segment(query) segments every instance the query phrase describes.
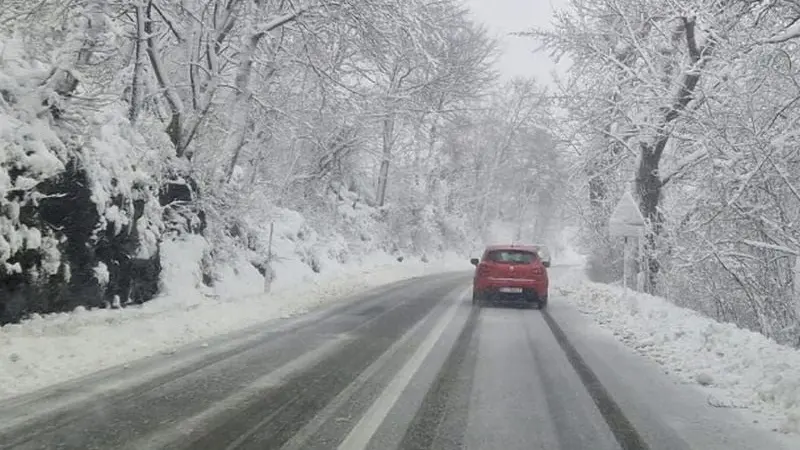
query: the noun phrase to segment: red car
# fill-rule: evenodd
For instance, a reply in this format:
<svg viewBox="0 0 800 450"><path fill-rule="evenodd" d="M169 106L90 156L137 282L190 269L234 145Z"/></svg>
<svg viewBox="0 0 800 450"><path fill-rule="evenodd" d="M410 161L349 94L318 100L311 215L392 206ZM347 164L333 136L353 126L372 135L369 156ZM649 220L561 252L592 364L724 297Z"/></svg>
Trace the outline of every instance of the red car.
<svg viewBox="0 0 800 450"><path fill-rule="evenodd" d="M480 306L487 301L523 301L529 306L536 306L540 309L544 309L547 305L549 280L547 270L549 266L549 260L543 261L539 255L539 247L535 246L513 245L493 245L486 248L480 261L476 258L471 260L476 269L473 284L473 303Z"/></svg>

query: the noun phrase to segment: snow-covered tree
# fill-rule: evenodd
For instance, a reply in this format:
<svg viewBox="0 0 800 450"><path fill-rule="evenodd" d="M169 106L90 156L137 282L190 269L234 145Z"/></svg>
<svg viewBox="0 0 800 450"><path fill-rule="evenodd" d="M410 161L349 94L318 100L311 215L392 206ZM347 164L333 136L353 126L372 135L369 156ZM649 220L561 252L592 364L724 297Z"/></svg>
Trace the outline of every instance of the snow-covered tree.
<svg viewBox="0 0 800 450"><path fill-rule="evenodd" d="M791 18L798 16L791 2L767 2L696 0L681 2L628 2L621 0L574 0L559 14L555 30L531 32L556 54L567 57L575 63L561 87L567 116L558 133L574 151L583 169L587 232L596 260L608 260L621 245L603 237L607 214L626 188L635 192L648 225L645 266L650 289L714 316L730 320L785 341L797 343L798 312L793 282L797 239L790 231L798 207L793 152L796 93L793 55L788 49L794 37Z"/></svg>
<svg viewBox="0 0 800 450"><path fill-rule="evenodd" d="M297 225L289 235L290 245L281 247L276 258L298 258L315 272L323 269L325 257L345 261L350 255L380 250L399 254L471 249L479 243L479 231L497 218L516 223L521 239L548 234L558 201L549 195L562 167L547 127L548 105L542 90L531 79L500 86L490 66L497 47L457 0L374 1L340 0L205 0L167 1L42 0L34 3L10 0L0 10L0 36L9 41L0 61L0 114L27 127L48 131L33 141L41 159L24 146L25 136L6 136L17 147L0 161L2 227L0 284L3 321L16 320L28 313L69 309L77 304L112 305L149 300L159 287L159 244L199 233L211 244L202 261L203 281L211 285L234 261L244 261L271 278L268 223L285 220ZM53 198L76 198L67 220L81 220L80 227L49 221ZM57 294L42 297L42 288Z"/></svg>

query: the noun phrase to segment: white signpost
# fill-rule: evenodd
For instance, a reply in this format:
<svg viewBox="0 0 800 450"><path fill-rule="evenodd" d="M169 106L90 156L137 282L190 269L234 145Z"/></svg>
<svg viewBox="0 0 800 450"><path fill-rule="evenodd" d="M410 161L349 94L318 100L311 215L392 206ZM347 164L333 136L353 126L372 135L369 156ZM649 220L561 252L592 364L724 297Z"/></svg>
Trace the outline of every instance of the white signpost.
<svg viewBox="0 0 800 450"><path fill-rule="evenodd" d="M628 265L629 254L628 237L637 238L640 242L645 226L645 222L637 203L629 191L626 191L615 208L609 220L609 232L610 236L624 237L623 270L623 287L627 288L628 272L629 270Z"/></svg>

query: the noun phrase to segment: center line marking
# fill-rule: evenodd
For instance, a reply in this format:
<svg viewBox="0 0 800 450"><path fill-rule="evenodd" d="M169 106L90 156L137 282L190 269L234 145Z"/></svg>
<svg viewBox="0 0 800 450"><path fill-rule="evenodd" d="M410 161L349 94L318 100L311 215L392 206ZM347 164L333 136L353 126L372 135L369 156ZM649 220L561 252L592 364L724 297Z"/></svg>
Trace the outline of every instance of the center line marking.
<svg viewBox="0 0 800 450"><path fill-rule="evenodd" d="M425 359L431 351L455 316L462 301L455 301L440 319L415 352L381 394L374 402L338 447L338 450L362 450L366 448L369 442L377 430L423 363ZM463 299L465 290L458 296L458 300Z"/></svg>

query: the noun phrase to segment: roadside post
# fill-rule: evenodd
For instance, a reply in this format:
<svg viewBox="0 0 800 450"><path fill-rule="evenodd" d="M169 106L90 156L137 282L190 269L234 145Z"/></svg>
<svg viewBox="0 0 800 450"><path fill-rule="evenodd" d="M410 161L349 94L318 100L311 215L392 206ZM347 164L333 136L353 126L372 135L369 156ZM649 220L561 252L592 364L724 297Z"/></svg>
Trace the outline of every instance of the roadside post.
<svg viewBox="0 0 800 450"><path fill-rule="evenodd" d="M273 243L274 221L270 222L270 226L267 257L266 266L264 277L264 289L265 293L271 293L271 285L275 278L273 268L273 254L272 249Z"/></svg>
<svg viewBox="0 0 800 450"><path fill-rule="evenodd" d="M795 310L797 314L797 317L800 317L800 256L795 256L795 263L793 269L793 293Z"/></svg>
<svg viewBox="0 0 800 450"><path fill-rule="evenodd" d="M641 248L643 234L645 227L645 222L637 203L630 192L626 191L616 206L609 220L609 236L622 237L624 245L623 252L623 287L627 289L629 274L630 247L628 243L629 238L636 238L636 242L637 248Z"/></svg>

